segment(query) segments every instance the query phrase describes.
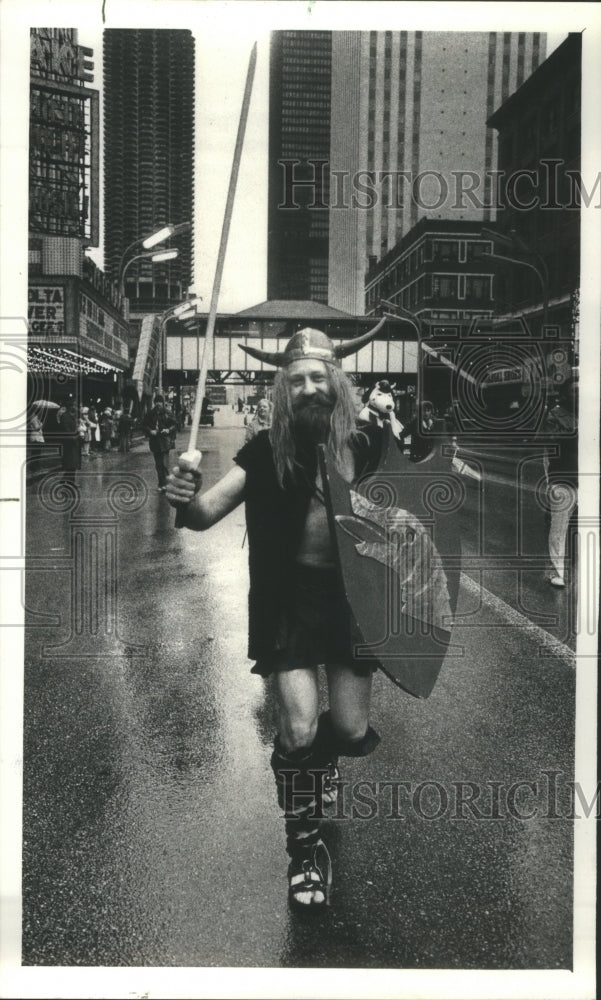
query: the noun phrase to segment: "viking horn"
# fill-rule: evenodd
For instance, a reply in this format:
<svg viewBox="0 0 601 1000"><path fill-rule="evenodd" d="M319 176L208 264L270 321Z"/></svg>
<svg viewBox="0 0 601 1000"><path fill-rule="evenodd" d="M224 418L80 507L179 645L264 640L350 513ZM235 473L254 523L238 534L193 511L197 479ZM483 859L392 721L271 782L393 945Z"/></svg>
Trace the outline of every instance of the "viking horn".
<svg viewBox="0 0 601 1000"><path fill-rule="evenodd" d="M284 352L271 352L254 347L241 344L237 345L247 353L257 359L275 366L281 366L285 358Z"/></svg>
<svg viewBox="0 0 601 1000"><path fill-rule="evenodd" d="M346 341L334 347L334 354L336 358L343 358L357 351L363 346L370 342L386 321L386 317L383 317L376 326L366 333L358 337Z"/></svg>
<svg viewBox="0 0 601 1000"><path fill-rule="evenodd" d="M333 358L339 359L355 352L370 341L376 334L385 322L387 317L383 317L376 326L366 333L358 337L347 340L340 344L333 347ZM272 352L247 345L239 344L240 348L250 355L259 360L278 367L285 363L287 356L286 352Z"/></svg>

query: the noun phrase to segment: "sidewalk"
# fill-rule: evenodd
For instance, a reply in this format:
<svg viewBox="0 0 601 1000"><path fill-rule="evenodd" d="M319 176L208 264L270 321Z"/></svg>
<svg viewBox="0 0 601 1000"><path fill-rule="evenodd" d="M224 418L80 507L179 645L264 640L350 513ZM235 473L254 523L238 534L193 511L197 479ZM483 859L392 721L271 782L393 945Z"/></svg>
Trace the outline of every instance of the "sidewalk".
<svg viewBox="0 0 601 1000"><path fill-rule="evenodd" d="M59 442L48 441L41 451L28 453L27 460L27 486L35 483L51 472L60 471L61 467L61 446ZM93 457L87 458L82 455L82 469L91 467L92 463L102 463L108 459L112 460L113 456L123 454L114 448L109 452L95 452L91 453ZM141 446L146 445L146 440L142 432L136 432L132 440L131 450L139 450Z"/></svg>

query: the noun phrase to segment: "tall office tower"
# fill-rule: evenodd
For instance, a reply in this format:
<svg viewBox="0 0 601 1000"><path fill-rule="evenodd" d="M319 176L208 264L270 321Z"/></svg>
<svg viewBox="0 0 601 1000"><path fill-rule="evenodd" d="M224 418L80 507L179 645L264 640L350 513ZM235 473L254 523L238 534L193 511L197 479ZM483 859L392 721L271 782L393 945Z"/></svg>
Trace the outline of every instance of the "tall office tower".
<svg viewBox="0 0 601 1000"><path fill-rule="evenodd" d="M134 243L170 223L175 225L192 221L194 176L194 38L189 30L109 29L104 31L104 140L105 268L110 277L118 278L123 265L123 253ZM147 258L131 263L125 274L125 288L133 313L146 313L165 309L185 296L192 277L191 230L156 248L176 246L180 249L178 259L164 263L153 263ZM136 251L144 252L139 243Z"/></svg>
<svg viewBox="0 0 601 1000"><path fill-rule="evenodd" d="M497 152L494 131L485 124L488 117L517 89L545 57L546 37L539 33L494 33L376 31L332 33L331 143L330 164L332 190L329 232L329 305L358 314L364 313L364 275L367 268L395 246L422 217L485 222L494 218L494 180Z"/></svg>
<svg viewBox="0 0 601 1000"><path fill-rule="evenodd" d="M328 263L330 123L331 62L332 34L328 32L285 30L272 33L270 61L270 109L269 132L268 255L267 290L269 299L310 299L326 303L328 295Z"/></svg>

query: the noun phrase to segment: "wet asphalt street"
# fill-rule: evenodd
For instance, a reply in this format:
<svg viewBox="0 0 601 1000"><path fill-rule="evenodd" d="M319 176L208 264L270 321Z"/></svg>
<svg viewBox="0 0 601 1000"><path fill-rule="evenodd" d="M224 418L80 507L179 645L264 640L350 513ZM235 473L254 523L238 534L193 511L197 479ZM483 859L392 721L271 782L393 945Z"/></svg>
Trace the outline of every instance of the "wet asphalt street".
<svg viewBox="0 0 601 1000"><path fill-rule="evenodd" d="M572 960L572 824L566 819L574 740L574 670L566 655L543 655L535 634L511 624L469 589L462 590L453 650L428 701L416 701L376 674L371 721L384 739L370 759L343 761L344 797L324 830L334 866L332 905L314 918L289 912L286 895L286 854L269 761L275 724L269 683L248 673L246 599L248 579L242 507L205 534L174 531L174 512L156 488L152 457L144 444L125 456L114 454L89 463L78 477L82 502L72 511L60 490L28 490L28 632L25 669L23 908L23 963L29 965L325 967L491 969L569 968ZM241 428L201 430L205 487L227 470L244 434ZM561 611L560 598L536 581L525 597ZM114 488L126 475L132 489Z"/></svg>

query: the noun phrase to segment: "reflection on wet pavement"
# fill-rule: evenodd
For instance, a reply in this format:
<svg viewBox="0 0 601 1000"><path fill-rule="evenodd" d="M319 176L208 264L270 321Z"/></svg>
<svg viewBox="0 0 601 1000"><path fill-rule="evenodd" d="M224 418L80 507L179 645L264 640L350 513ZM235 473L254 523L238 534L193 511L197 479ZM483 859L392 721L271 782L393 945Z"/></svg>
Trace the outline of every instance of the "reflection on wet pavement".
<svg viewBox="0 0 601 1000"><path fill-rule="evenodd" d="M561 662L536 656L530 639L490 618L488 627L461 626L453 640L465 653L448 659L431 698L415 701L376 675L372 720L385 739L371 759L343 761L345 816L327 821L326 836L335 868L332 906L312 920L289 913L286 898L286 854L269 760L275 724L270 684L250 674L246 657L248 572L242 508L204 535L173 530L173 511L155 489L152 457L143 449L110 462L81 477L81 512L96 522L80 529L105 537L109 472L127 471L146 480L149 494L141 509L118 513L116 630L95 638L96 657L84 655L71 616L71 515L43 509L34 490L29 495L27 607L31 616L26 655L23 961L36 965L462 968L569 968L571 961L571 824L545 818L545 770L559 770L559 796L563 803L571 770L573 738L573 672ZM227 469L243 434L227 430L203 432L205 488ZM522 815L536 802L539 813L529 820L516 818L507 807L507 787L519 780L537 783L536 794L524 788L516 800ZM463 782L478 786L480 813L457 807L457 786ZM68 639L62 653L41 656L41 650ZM491 817L494 787L499 795L500 816ZM48 624L40 615L58 616L60 625ZM400 797L395 811L390 784Z"/></svg>

